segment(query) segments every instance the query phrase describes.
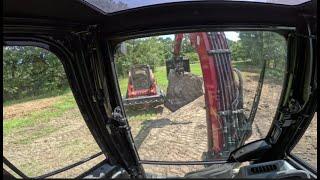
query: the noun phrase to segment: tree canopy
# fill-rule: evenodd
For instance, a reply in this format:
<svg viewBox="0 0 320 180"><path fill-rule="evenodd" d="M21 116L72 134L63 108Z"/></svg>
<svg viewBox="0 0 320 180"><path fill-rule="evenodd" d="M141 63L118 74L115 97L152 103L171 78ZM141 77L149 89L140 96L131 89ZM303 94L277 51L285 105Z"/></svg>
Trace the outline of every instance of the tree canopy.
<svg viewBox="0 0 320 180"><path fill-rule="evenodd" d="M35 96L49 92L54 91L61 91L68 87L68 84L63 67L61 63L57 57L52 53L48 51L41 48L34 47L28 46L7 46L3 48L3 96L4 100L13 99L17 99L22 98L28 96Z"/></svg>
<svg viewBox="0 0 320 180"><path fill-rule="evenodd" d="M68 87L68 84L62 64L56 56L48 51L40 48L27 46L22 47L18 46L8 46L3 48L3 96L4 100L17 99L29 96L36 96L47 92L62 91ZM286 56L286 42L282 36L274 32L250 31L239 32L239 40L235 41L227 40L232 53L232 61L236 61L260 68L263 60L267 61L267 68L283 72ZM130 66L137 64L149 64L154 71L156 67L165 66L165 61L171 59L173 54L173 39L165 36L155 36L151 37L128 40L124 42L127 48L127 54L122 54L116 51L115 59L118 75L126 77ZM199 61L198 55L192 46L187 35L183 37L180 55L188 57L192 64Z"/></svg>

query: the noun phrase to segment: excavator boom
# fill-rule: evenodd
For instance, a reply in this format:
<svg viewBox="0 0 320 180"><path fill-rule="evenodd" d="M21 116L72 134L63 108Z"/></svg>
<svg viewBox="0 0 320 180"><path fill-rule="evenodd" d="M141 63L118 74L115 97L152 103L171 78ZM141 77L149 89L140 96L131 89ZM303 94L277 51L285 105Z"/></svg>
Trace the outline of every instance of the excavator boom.
<svg viewBox="0 0 320 180"><path fill-rule="evenodd" d="M231 150L233 150L240 145L241 139L247 137L248 131L245 130L246 124L246 119L243 112L242 91L242 82L236 83L231 62L231 54L227 44L227 40L223 32L197 32L195 33L189 33L188 38L198 54L202 71L205 95L205 100L207 116L208 148L208 155L213 159L219 159L228 156ZM174 59L178 59L180 54L181 44L184 34L176 34L173 50ZM236 75L241 76L238 70ZM240 76L238 79L242 79Z"/></svg>

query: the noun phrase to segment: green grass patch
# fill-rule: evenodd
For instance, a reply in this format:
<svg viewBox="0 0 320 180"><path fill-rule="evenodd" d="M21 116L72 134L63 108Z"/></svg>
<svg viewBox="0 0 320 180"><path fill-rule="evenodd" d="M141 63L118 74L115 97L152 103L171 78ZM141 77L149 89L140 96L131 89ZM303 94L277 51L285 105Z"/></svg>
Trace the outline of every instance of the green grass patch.
<svg viewBox="0 0 320 180"><path fill-rule="evenodd" d="M191 73L195 74L195 75L203 77L202 76L202 72L201 68L200 63L196 63L194 64L190 64L190 69Z"/></svg>
<svg viewBox="0 0 320 180"><path fill-rule="evenodd" d="M52 133L60 129L62 127L43 127L45 128L38 129L30 133L29 133L21 139L18 140L12 143L16 144L28 144L32 142L37 139L47 136Z"/></svg>
<svg viewBox="0 0 320 180"><path fill-rule="evenodd" d="M284 70L277 69L267 68L265 74L266 72L265 76L267 80L268 79L272 80L277 83L280 84L281 84L284 78Z"/></svg>
<svg viewBox="0 0 320 180"><path fill-rule="evenodd" d="M48 118L59 116L60 114L59 112L55 111L56 110L51 108L49 109L43 110L29 114L28 116L10 119L3 122L3 127L4 133L5 135L10 134L16 130L18 130L25 127L30 127L35 125L39 123L43 123L48 121L50 119Z"/></svg>
<svg viewBox="0 0 320 180"><path fill-rule="evenodd" d="M63 111L63 112L77 107L77 106L76 102L72 93L69 93L61 97L59 101L57 103L53 104L53 107L61 111Z"/></svg>
<svg viewBox="0 0 320 180"><path fill-rule="evenodd" d="M19 117L4 121L3 122L3 131L5 135L13 133L13 132L22 128L34 126L37 124L42 123L48 122L50 119L61 116L63 113L67 111L76 107L77 107L77 105L71 92L61 97L56 103L49 107L45 109L30 113L30 114L24 117Z"/></svg>
<svg viewBox="0 0 320 180"><path fill-rule="evenodd" d="M156 82L159 88L165 92L166 92L168 84L168 82L166 72L166 67L164 66L163 66L156 68L156 69L154 73L154 77L155 75Z"/></svg>
<svg viewBox="0 0 320 180"><path fill-rule="evenodd" d="M118 81L121 93L121 95L123 98L126 94L128 83L128 77L122 77L118 79Z"/></svg>

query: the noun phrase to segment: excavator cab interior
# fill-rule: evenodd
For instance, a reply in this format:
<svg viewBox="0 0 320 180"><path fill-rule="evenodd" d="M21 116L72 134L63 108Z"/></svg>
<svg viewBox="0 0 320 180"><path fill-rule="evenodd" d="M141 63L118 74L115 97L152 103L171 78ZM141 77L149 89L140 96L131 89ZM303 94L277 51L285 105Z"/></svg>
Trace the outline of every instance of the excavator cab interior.
<svg viewBox="0 0 320 180"><path fill-rule="evenodd" d="M83 179L122 178L234 178L317 179L317 66L317 0L286 1L270 0L260 1L256 0L186 1L175 0L155 1L107 0L32 0L28 1L4 0L3 53L4 104L3 109L3 178L77 178ZM146 106L153 102L155 106ZM131 108L137 106L144 108Z"/></svg>

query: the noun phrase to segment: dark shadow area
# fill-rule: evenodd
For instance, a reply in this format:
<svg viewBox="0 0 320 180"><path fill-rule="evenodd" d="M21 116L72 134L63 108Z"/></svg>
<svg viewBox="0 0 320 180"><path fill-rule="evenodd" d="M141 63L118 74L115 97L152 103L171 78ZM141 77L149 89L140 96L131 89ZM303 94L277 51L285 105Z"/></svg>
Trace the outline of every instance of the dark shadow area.
<svg viewBox="0 0 320 180"><path fill-rule="evenodd" d="M142 127L139 132L134 138L135 145L137 149L137 151L140 147L142 143L148 135L150 133L151 129L156 128L162 128L169 125L186 124L193 123L189 121L187 122L176 122L172 121L169 119L158 119L156 120L147 120L142 123Z"/></svg>

